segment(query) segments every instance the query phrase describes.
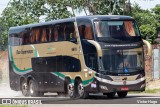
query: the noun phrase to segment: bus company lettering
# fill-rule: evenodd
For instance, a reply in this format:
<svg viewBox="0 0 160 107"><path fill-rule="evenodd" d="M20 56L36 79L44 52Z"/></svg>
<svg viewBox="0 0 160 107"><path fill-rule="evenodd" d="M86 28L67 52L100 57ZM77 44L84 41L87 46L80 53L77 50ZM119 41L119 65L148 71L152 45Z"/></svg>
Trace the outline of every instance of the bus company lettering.
<svg viewBox="0 0 160 107"><path fill-rule="evenodd" d="M137 44L120 44L122 45L118 44L108 44L104 46L107 47L128 47L133 46L137 46Z"/></svg>
<svg viewBox="0 0 160 107"><path fill-rule="evenodd" d="M16 53L19 54L29 54L33 53L33 50L20 50L22 51L17 50Z"/></svg>

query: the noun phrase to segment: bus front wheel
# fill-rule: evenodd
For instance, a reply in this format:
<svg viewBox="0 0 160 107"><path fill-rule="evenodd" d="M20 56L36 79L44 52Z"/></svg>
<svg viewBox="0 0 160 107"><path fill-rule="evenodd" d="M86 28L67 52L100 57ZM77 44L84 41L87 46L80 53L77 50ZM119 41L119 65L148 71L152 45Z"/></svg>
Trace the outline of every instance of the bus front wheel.
<svg viewBox="0 0 160 107"><path fill-rule="evenodd" d="M28 86L27 81L23 80L21 83L21 90L23 95L25 96L29 96L29 90Z"/></svg>
<svg viewBox="0 0 160 107"><path fill-rule="evenodd" d="M117 92L118 96L121 98L123 98L127 96L128 92Z"/></svg>

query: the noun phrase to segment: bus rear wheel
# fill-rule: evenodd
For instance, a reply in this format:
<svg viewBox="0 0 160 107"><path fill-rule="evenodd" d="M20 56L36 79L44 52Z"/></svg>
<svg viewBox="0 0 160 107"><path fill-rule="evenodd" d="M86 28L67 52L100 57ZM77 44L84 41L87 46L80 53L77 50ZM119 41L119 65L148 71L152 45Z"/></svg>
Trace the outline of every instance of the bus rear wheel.
<svg viewBox="0 0 160 107"><path fill-rule="evenodd" d="M128 92L117 92L118 96L121 98L123 98L127 96Z"/></svg>
<svg viewBox="0 0 160 107"><path fill-rule="evenodd" d="M35 89L37 89L37 85L35 81L34 80L30 80L29 83L29 95L33 97L42 96L44 95L44 92L40 92Z"/></svg>
<svg viewBox="0 0 160 107"><path fill-rule="evenodd" d="M85 92L84 87L81 80L78 80L76 85L75 86L76 90L74 91L77 93L77 97L83 99L88 98L89 97L89 93Z"/></svg>
<svg viewBox="0 0 160 107"><path fill-rule="evenodd" d="M28 86L27 81L23 80L21 83L21 90L23 95L25 96L29 96L29 90Z"/></svg>
<svg viewBox="0 0 160 107"><path fill-rule="evenodd" d="M72 98L74 98L74 87L72 83L71 84L70 80L65 80L65 93L61 93L62 95Z"/></svg>
<svg viewBox="0 0 160 107"><path fill-rule="evenodd" d="M107 95L108 98L114 98L116 93L117 92L112 92L108 93L103 93L103 95Z"/></svg>

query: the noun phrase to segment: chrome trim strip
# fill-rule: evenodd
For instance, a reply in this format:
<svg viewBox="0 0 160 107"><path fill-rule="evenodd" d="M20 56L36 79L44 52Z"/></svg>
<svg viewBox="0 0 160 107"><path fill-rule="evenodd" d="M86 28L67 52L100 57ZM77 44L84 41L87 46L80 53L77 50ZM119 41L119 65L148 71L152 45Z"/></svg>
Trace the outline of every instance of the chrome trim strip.
<svg viewBox="0 0 160 107"><path fill-rule="evenodd" d="M96 79L101 82L106 83L113 85L124 85L124 84L123 81L119 82L117 82L105 79L95 76ZM131 85L139 83L145 80L145 77L143 77L137 80L131 81L126 81L126 84L125 85Z"/></svg>

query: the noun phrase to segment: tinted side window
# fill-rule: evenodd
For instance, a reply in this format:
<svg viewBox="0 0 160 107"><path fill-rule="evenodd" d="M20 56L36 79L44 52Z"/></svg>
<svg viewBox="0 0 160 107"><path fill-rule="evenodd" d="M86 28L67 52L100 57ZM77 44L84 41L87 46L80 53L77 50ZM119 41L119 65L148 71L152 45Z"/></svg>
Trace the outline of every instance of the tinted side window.
<svg viewBox="0 0 160 107"><path fill-rule="evenodd" d="M41 42L41 28L32 28L31 31L30 39L31 43L37 43Z"/></svg>
<svg viewBox="0 0 160 107"><path fill-rule="evenodd" d="M66 23L61 23L57 24L50 26L52 25L38 26L40 27L27 28L20 32L21 33L15 34L11 34L9 40L13 41L12 42L11 45L26 45L33 44L42 43L61 41L70 41L74 36L75 38L75 34L74 23L72 22L64 22Z"/></svg>
<svg viewBox="0 0 160 107"><path fill-rule="evenodd" d="M43 43L44 42L48 42L49 40L49 31L50 33L49 29L50 30L48 26L40 28L42 29L41 38L41 42Z"/></svg>
<svg viewBox="0 0 160 107"><path fill-rule="evenodd" d="M38 43L42 43L49 42L50 28L49 26L45 26L41 27L36 27L31 29L30 42L31 44Z"/></svg>
<svg viewBox="0 0 160 107"><path fill-rule="evenodd" d="M50 40L53 41L68 41L75 36L75 34L74 23L72 22L67 22L63 23L55 24L55 25L51 27Z"/></svg>
<svg viewBox="0 0 160 107"><path fill-rule="evenodd" d="M63 67L65 72L76 72L81 71L81 67L80 60L73 57L65 56L63 56Z"/></svg>
<svg viewBox="0 0 160 107"><path fill-rule="evenodd" d="M26 45L31 43L30 40L30 35L31 33L29 27L27 30L26 28L23 32L22 41L22 45Z"/></svg>
<svg viewBox="0 0 160 107"><path fill-rule="evenodd" d="M50 30L51 30L49 38L49 41L63 41L64 39L64 28L63 24L57 24L53 26L52 26Z"/></svg>
<svg viewBox="0 0 160 107"><path fill-rule="evenodd" d="M15 29L10 31L9 38L9 42L8 40L9 45L16 46L23 45L25 41L24 40L25 34L28 33L26 29L20 28L22 29Z"/></svg>
<svg viewBox="0 0 160 107"><path fill-rule="evenodd" d="M34 71L39 72L77 72L81 71L81 67L80 60L76 58L68 56L55 56L51 57L44 57L32 58L32 66Z"/></svg>
<svg viewBox="0 0 160 107"><path fill-rule="evenodd" d="M91 22L87 21L80 21L78 24L79 33L82 40L83 39L93 39L93 33L92 26Z"/></svg>
<svg viewBox="0 0 160 107"><path fill-rule="evenodd" d="M12 42L8 43L13 46L18 46L22 44L22 38L16 33L14 34L10 34L10 39L8 40Z"/></svg>
<svg viewBox="0 0 160 107"><path fill-rule="evenodd" d="M69 41L76 36L74 25L74 23L72 22L68 23L64 23L64 37L66 41Z"/></svg>

